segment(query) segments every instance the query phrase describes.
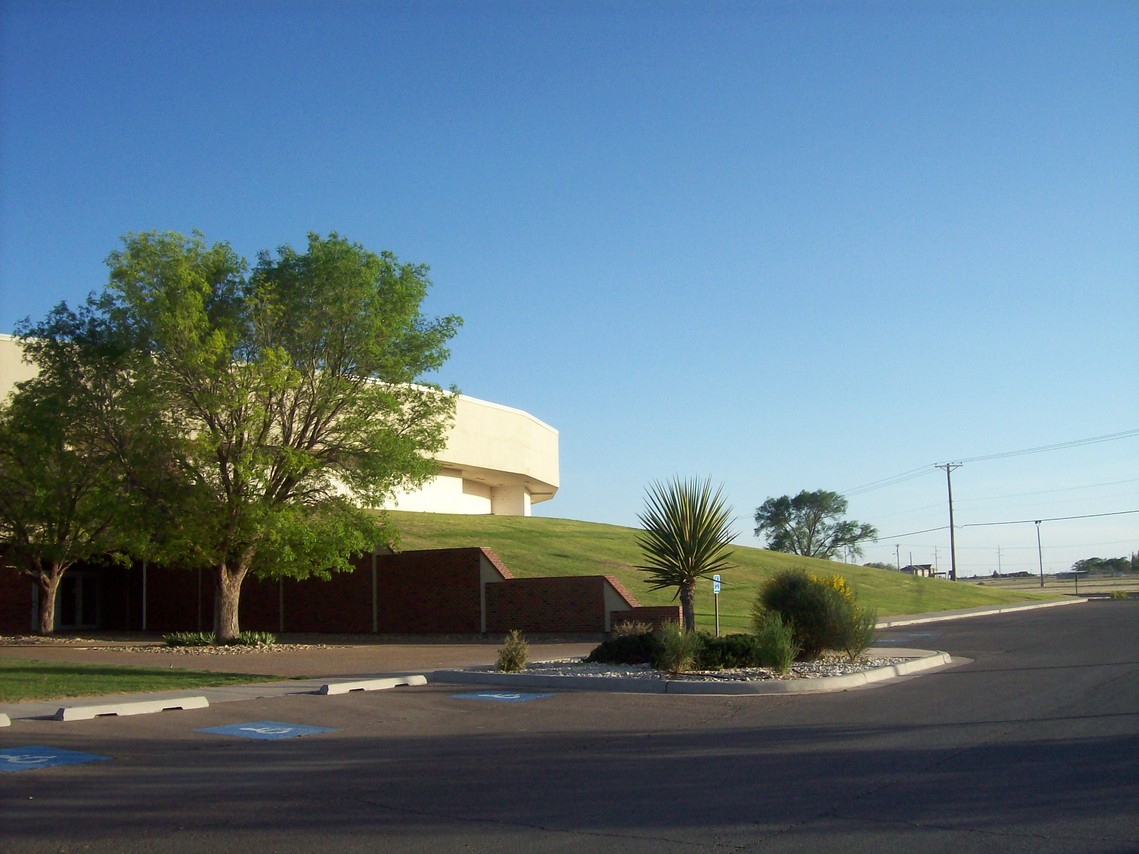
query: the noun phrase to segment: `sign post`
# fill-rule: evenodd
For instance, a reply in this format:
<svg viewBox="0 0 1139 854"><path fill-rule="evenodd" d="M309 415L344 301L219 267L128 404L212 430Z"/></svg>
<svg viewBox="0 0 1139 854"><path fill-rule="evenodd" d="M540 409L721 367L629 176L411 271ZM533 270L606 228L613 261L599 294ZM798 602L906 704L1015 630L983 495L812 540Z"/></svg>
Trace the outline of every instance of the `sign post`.
<svg viewBox="0 0 1139 854"><path fill-rule="evenodd" d="M715 636L719 637L720 633L719 618L719 597L721 585L720 575L713 575L713 590L715 606Z"/></svg>

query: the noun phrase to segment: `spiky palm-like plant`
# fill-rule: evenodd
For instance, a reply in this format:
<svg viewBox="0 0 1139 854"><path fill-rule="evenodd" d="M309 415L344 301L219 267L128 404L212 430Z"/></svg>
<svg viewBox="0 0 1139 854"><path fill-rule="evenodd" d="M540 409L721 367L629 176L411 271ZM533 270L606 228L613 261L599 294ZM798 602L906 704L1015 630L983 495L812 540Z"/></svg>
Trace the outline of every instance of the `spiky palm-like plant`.
<svg viewBox="0 0 1139 854"><path fill-rule="evenodd" d="M638 517L644 530L637 539L647 562L641 569L649 574L648 582L652 590L675 588L680 601L685 631L695 630L694 600L697 580L710 577L728 567L731 553L726 547L736 535L730 528L733 510L724 503L721 487L713 490L709 481L675 479L666 483L654 482L647 490L645 511Z"/></svg>

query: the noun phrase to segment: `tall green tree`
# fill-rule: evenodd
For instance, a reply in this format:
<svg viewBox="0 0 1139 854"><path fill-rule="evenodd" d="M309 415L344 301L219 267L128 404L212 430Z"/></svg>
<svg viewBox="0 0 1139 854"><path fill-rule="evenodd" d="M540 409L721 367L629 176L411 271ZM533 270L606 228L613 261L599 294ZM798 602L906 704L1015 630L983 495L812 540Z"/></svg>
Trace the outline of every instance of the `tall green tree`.
<svg viewBox="0 0 1139 854"><path fill-rule="evenodd" d="M44 635L55 631L57 591L65 573L78 563L106 559L135 544L129 540L131 504L117 461L102 441L90 414L108 405L108 390L98 362L82 363L74 346L54 346L45 340L23 341L26 353L33 361L50 347L54 350L37 376L21 384L0 410L0 533L5 562L38 584L38 631ZM79 333L79 319L65 308L57 311L55 323Z"/></svg>
<svg viewBox="0 0 1139 854"><path fill-rule="evenodd" d="M103 421L109 446L115 448L131 488L152 509L148 533L153 553L171 563L209 569L215 578L215 632L221 641L238 635L240 590L246 577L322 577L351 568L350 558L396 536L382 514L369 513L397 490L416 488L436 472L432 456L442 448L454 410L454 396L423 380L448 357L447 343L462 323L457 316L428 319L419 311L430 284L425 266L401 263L391 253L374 254L334 233L327 238L311 235L304 253L285 245L274 253L262 252L252 270L226 243L207 245L198 234L148 233L127 235L122 249L109 255L110 283L86 305L101 346L119 352L118 373L125 390ZM53 328L31 330L50 337Z"/></svg>
<svg viewBox="0 0 1139 854"><path fill-rule="evenodd" d="M641 569L649 574L648 582L653 590L675 588L680 601L685 631L695 631L694 605L697 580L707 578L728 568L731 554L727 547L736 535L731 529L732 509L724 503L721 487L713 490L710 481L674 479L666 483L654 482L647 490L645 511L638 516L644 531L636 538L648 564Z"/></svg>
<svg viewBox="0 0 1139 854"><path fill-rule="evenodd" d="M795 496L769 497L755 512L755 537L766 537L768 549L830 560L843 549L849 549L853 555L861 555L860 542L877 537L878 531L872 525L842 518L847 510L847 501L842 495L826 490L803 491Z"/></svg>

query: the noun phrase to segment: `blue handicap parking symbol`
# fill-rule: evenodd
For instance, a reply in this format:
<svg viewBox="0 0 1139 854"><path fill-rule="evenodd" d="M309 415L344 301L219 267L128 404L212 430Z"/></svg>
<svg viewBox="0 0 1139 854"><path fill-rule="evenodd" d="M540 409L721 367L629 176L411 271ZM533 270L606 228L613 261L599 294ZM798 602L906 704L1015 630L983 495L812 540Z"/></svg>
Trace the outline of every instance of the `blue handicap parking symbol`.
<svg viewBox="0 0 1139 854"><path fill-rule="evenodd" d="M501 702L524 702L554 696L549 693L525 693L501 691L485 691L487 692L468 693L453 695L454 698L492 701Z"/></svg>
<svg viewBox="0 0 1139 854"><path fill-rule="evenodd" d="M257 721L230 725L198 729L197 732L209 733L261 740L273 740L297 737L319 733L335 731L331 728L328 728L271 721Z"/></svg>
<svg viewBox="0 0 1139 854"><path fill-rule="evenodd" d="M79 764L96 761L108 760L109 757L37 745L0 750L0 773L6 773L67 765Z"/></svg>

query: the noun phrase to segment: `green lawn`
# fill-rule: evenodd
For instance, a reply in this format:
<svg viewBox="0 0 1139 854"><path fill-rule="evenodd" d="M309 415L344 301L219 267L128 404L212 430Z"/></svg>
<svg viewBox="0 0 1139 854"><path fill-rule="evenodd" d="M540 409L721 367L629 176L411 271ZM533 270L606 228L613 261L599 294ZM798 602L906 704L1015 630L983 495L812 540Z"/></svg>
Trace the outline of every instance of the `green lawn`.
<svg viewBox="0 0 1139 854"><path fill-rule="evenodd" d="M587 575L611 575L618 579L643 605L669 604L673 599L669 591L649 591L637 566L643 559L636 543L637 529L616 526L540 517L476 516L397 512L390 514L401 533L401 550L481 546L492 548L516 577ZM863 604L877 608L880 617L1054 598L1056 593L999 590L970 583L908 577L900 573L794 556L751 547L734 547L735 568L721 574L720 621L721 631L747 630L751 605L762 582L783 567L800 566L815 574L843 574ZM698 587L696 613L698 627L710 630L714 627L714 601L709 581Z"/></svg>
<svg viewBox="0 0 1139 854"><path fill-rule="evenodd" d="M3 658L0 662L0 702L18 702L35 699L53 699L79 696L176 690L235 684L248 684L271 681L279 681L281 677L122 666L85 665L65 663L53 663L29 659Z"/></svg>

